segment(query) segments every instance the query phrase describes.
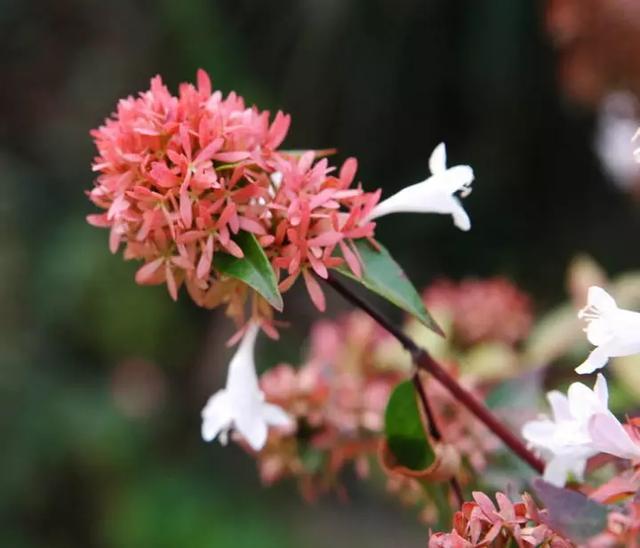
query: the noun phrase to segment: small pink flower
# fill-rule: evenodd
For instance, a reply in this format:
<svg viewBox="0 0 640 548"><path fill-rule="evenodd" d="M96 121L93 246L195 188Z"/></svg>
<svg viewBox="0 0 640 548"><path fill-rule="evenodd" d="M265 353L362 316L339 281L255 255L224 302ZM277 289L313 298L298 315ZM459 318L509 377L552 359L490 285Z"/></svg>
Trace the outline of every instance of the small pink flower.
<svg viewBox="0 0 640 548"><path fill-rule="evenodd" d="M423 292L423 299L427 307L437 315L439 311L450 316L453 322L453 334L457 341L466 346L488 341L501 341L508 344L514 344L526 337L533 321L530 298L507 279L497 277L484 280L471 279L456 283L446 280L436 281Z"/></svg>

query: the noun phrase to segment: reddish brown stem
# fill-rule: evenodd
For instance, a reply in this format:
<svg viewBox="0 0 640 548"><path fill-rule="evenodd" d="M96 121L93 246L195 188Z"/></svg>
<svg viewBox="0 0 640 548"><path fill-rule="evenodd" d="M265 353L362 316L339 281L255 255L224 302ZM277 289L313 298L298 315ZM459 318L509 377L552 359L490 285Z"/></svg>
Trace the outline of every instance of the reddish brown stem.
<svg viewBox="0 0 640 548"><path fill-rule="evenodd" d="M418 348L417 352L412 352L414 363L420 368L428 372L449 390L454 397L465 406L497 436L517 455L541 475L544 471L544 462L529 450L520 439L516 436L501 422L495 416L485 405L477 400L471 393L466 390L437 362L423 349Z"/></svg>
<svg viewBox="0 0 640 548"><path fill-rule="evenodd" d="M393 324L361 298L353 293L331 274L326 281L331 286L348 301L365 312L397 339L410 354L416 367L429 373L448 389L450 393L482 422L518 456L540 474L544 472L544 462L531 452L520 439L516 436L501 422L494 415L484 404L480 402L468 391L461 386L443 367L430 356L426 350L420 347L400 329Z"/></svg>

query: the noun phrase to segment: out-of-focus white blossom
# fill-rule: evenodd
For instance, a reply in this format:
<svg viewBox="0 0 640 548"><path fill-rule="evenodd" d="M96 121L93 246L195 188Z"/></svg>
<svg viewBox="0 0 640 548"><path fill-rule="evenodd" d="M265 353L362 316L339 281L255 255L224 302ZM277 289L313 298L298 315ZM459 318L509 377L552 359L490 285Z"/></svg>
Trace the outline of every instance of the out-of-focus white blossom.
<svg viewBox="0 0 640 548"><path fill-rule="evenodd" d="M593 390L578 381L570 386L566 396L558 391L551 391L546 395L552 409L552 418L544 417L538 420L530 421L523 426L522 435L531 445L540 451L547 461L543 479L557 486L563 486L570 472L581 481L587 461L591 456L601 452L628 459L640 459L640 449L617 419L608 409L608 387L603 374L598 374Z"/></svg>
<svg viewBox="0 0 640 548"><path fill-rule="evenodd" d="M603 289L597 286L591 286L588 292L588 301L586 307L579 311L578 317L587 321L587 326L585 330L588 340L596 347L582 364L576 368L576 372L583 374L590 373L605 366L610 357L617 357L635 354L640 352L640 313L619 308L613 298Z"/></svg>

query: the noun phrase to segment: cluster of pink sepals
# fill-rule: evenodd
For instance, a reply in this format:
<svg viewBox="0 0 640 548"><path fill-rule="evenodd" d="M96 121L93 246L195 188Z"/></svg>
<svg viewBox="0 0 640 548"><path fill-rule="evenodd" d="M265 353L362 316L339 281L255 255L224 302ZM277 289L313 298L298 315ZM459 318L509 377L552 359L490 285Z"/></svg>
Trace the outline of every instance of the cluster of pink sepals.
<svg viewBox="0 0 640 548"><path fill-rule="evenodd" d="M612 508L607 515L605 531L583 542L577 543L567 538L553 528L553 517L548 510L539 508L528 493L523 493L521 501L514 503L503 493L496 493L497 507L485 493L473 492L473 501L465 502L460 510L455 513L453 520L453 529L449 532L438 532L431 534L427 548L466 548L518 546L520 548L531 548L541 546L552 548L571 548L575 547L596 548L638 548L640 544L640 503L632 496L638 491L639 483L638 474L627 472L615 477L602 487L590 494L590 498L596 501L614 503L624 499L624 504Z"/></svg>
<svg viewBox="0 0 640 548"><path fill-rule="evenodd" d="M219 91L213 92L208 74L199 69L196 85L181 83L177 97L171 94L158 75L151 80L150 90L120 101L114 114L92 133L99 153L92 168L99 174L88 197L105 212L87 217L92 225L110 228L110 250L115 253L123 241L125 258L145 261L135 276L138 284L165 284L174 301L183 283L196 304L211 308L225 303L229 315L242 325L245 302L251 294L253 300L252 317L260 322L267 333L275 337L271 307L244 283L221 275L215 268L214 255L222 252L242 259L244 253L233 238L241 230L254 234L267 255L276 274L280 291L287 291L301 274L314 304L324 310L324 295L312 272L325 279L329 270L345 261L356 276L361 274L361 264L352 239L373 237L375 223L366 221L366 216L378 201L381 192L365 193L360 186L351 189L357 166L355 159L349 157L338 172L315 152L293 153L277 150L287 135L291 117L279 111L271 123L269 112L246 106L243 98L232 92L225 99ZM337 246L343 257L334 256Z"/></svg>
<svg viewBox="0 0 640 548"><path fill-rule="evenodd" d="M496 493L497 507L487 495L481 492L473 492L473 501L463 503L462 507L454 516L454 529L449 533L433 533L429 540L428 548L471 548L483 546L504 547L516 545L520 548L547 546L551 548L568 548L575 546L545 524L545 510L540 510L530 496L525 493L521 501L514 503L502 492Z"/></svg>

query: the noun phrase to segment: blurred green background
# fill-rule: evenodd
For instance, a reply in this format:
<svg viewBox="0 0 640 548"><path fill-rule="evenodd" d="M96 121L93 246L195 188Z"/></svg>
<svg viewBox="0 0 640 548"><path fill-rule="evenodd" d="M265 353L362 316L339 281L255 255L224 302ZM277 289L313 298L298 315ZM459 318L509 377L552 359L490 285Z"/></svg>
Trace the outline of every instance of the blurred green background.
<svg viewBox="0 0 640 548"><path fill-rule="evenodd" d="M637 205L607 180L593 152L594 114L570 105L559 93L542 19L542 4L525 0L184 0L180 1L0 0L0 300L0 545L10 547L228 547L422 546L428 531L378 487L349 481L350 503L330 498L310 507L301 501L291 482L267 490L260 486L253 460L236 447L201 442L199 412L209 394L221 385L230 351L223 345L233 329L220 312L199 311L184 295L175 305L162 287L136 287L133 278L136 266L108 253L106 232L87 226L84 216L94 210L83 193L91 187L93 147L88 132L113 110L118 98L147 88L149 78L159 72L174 91L179 81L193 80L198 66L210 71L216 89L235 90L263 108L282 109L294 115L288 148L338 147L339 158L356 155L365 188L383 187L385 195L426 176L429 153L440 140L447 141L451 163L471 163L477 175L473 194L465 201L474 229L462 234L446 217L406 215L379 224L378 235L421 287L434 277L508 275L534 296L540 310L564 296L564 270L577 250L592 254L613 273L638 266L624 235L639 233ZM259 365L298 359L300 344L315 313L302 290L290 293L285 318L293 324L278 344L265 344ZM329 299L331 315L345 305L337 298Z"/></svg>

